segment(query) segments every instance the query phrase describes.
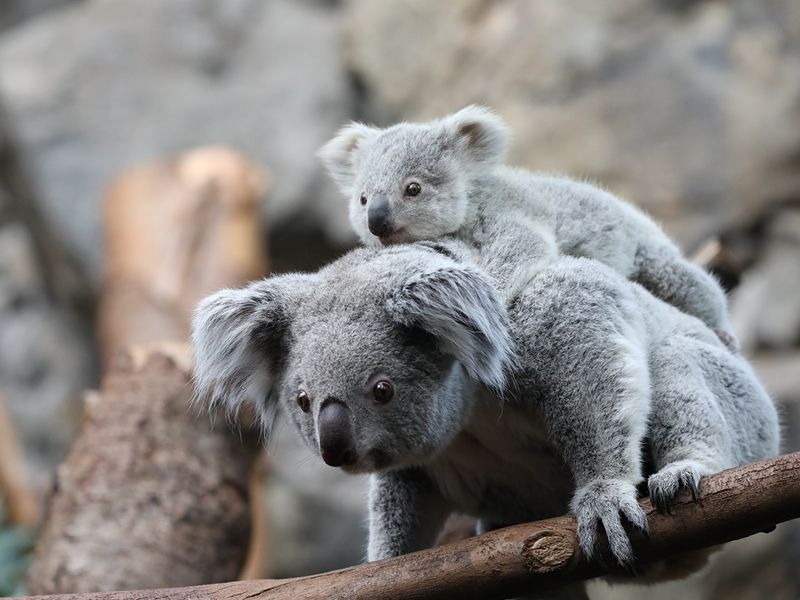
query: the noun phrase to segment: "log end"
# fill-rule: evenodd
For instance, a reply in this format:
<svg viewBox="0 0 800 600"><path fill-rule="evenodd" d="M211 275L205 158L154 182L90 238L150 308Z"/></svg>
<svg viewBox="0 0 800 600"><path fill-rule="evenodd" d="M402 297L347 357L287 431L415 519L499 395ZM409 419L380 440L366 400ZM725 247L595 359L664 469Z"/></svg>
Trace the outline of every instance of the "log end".
<svg viewBox="0 0 800 600"><path fill-rule="evenodd" d="M565 531L543 530L525 540L521 551L524 562L531 573L548 573L569 568L576 562L576 556L577 540L575 535Z"/></svg>

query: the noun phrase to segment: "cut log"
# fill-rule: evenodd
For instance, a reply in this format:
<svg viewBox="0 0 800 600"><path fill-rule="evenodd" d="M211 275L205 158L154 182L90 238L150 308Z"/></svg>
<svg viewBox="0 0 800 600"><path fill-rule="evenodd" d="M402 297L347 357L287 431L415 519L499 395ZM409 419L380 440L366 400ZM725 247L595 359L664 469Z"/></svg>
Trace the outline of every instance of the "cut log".
<svg viewBox="0 0 800 600"><path fill-rule="evenodd" d="M399 598L418 600L473 599L494 599L553 588L574 582L612 573L600 566L583 561L577 541L574 516L565 516L498 530L455 543L394 558L319 575L292 579L240 582L185 588L61 596L59 600L136 600L157 597L163 600L239 600L243 598L276 600L344 598L351 600L385 600ZM670 515L658 514L647 499L641 501L649 522L651 539L633 534L632 541L640 565L668 558L683 552L705 548L773 529L777 523L800 517L800 452L728 470L705 478L700 483L699 501L694 502L686 492L678 498Z"/></svg>
<svg viewBox="0 0 800 600"><path fill-rule="evenodd" d="M85 401L85 420L82 432L58 472L57 487L37 549L28 587L34 592L80 591L202 583L235 578L244 562L250 525L248 483L251 463L257 447L256 435L244 429L239 436L231 433L222 421L212 428L207 416L197 417L188 410L189 389L188 346L180 355L173 349L138 350L117 358L114 370L105 376L100 392L88 392Z"/></svg>
<svg viewBox="0 0 800 600"><path fill-rule="evenodd" d="M223 148L193 150L177 159L128 171L112 185L106 199L107 262L99 315L101 349L106 371L100 392L86 395L87 422L58 475L58 485L35 555L28 588L39 594L202 583L236 578L245 562L250 526L250 470L258 449L257 434L244 426L230 428L223 417L212 427L207 417L194 415L189 408L191 358L188 343L191 313L200 298L221 287L239 286L266 273L258 202L264 190L265 175L237 153Z"/></svg>
<svg viewBox="0 0 800 600"><path fill-rule="evenodd" d="M99 335L105 364L109 365L115 353L134 343L189 339L191 313L202 298L220 288L238 286L266 274L265 239L258 212L260 199L264 193L265 175L251 163L233 151L222 148L206 148L190 152L174 160L134 169L122 175L110 188L105 205L105 223L107 259L99 315Z"/></svg>

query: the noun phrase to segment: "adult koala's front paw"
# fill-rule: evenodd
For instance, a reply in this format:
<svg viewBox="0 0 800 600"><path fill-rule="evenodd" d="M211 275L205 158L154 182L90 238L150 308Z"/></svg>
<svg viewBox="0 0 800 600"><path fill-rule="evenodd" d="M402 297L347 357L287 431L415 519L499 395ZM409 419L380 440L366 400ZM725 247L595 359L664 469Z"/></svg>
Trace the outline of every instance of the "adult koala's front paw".
<svg viewBox="0 0 800 600"><path fill-rule="evenodd" d="M635 527L648 534L648 525L645 513L637 501L636 486L626 481L615 479L598 479L578 488L571 502L571 508L577 519L579 543L586 558L592 561L601 561L601 547L599 535L599 527L601 523L605 532L610 550L619 565L630 571L633 567L634 556L630 541L622 523L622 516Z"/></svg>
<svg viewBox="0 0 800 600"><path fill-rule="evenodd" d="M670 508L678 493L682 489L688 489L694 500L698 501L698 491L701 478L714 472L697 461L689 460L683 460L670 463L648 478L649 495L652 503L659 512L670 514Z"/></svg>

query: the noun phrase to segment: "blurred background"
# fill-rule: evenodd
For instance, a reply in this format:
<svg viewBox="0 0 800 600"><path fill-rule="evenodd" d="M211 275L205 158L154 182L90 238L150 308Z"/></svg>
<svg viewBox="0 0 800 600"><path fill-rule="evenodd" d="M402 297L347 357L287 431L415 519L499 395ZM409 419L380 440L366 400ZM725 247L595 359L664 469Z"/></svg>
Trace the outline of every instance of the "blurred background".
<svg viewBox="0 0 800 600"><path fill-rule="evenodd" d="M0 5L0 419L10 477L0 531L0 595L22 592L42 509L53 495L55 472L81 429L84 390L97 389L119 341L146 341L172 323L179 323L169 337L185 339L188 315L195 300L223 284L238 284L265 271L315 269L355 245L346 220L346 203L322 171L314 152L350 118L381 124L437 117L474 102L488 104L507 120L514 134L511 163L591 179L650 212L688 253L708 262L730 290L731 312L743 347L781 407L787 452L800 448L800 4L794 0L580 0L557 2L542 0L371 1L363 0L5 0ZM307 454L289 427L278 427L262 481L266 548L255 573L280 577L316 572L362 561L365 532L365 480L342 475ZM706 575L650 589L592 583L592 598L800 598L800 527L791 524L725 547ZM208 193L238 214L230 243L197 255L200 207ZM247 266L234 276L219 256L247 239ZM30 500L27 509L10 510L8 488ZM161 314L143 326L138 319L145 310ZM172 298L167 319L159 299ZM174 271L185 279L173 290ZM192 205L178 215L168 207ZM211 145L210 155L190 152Z"/></svg>

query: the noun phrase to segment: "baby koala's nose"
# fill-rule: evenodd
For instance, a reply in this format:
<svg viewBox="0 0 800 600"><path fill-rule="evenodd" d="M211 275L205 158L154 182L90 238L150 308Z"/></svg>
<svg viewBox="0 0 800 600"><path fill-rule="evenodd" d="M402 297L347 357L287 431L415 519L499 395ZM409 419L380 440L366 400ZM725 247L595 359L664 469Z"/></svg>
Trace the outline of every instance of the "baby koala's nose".
<svg viewBox="0 0 800 600"><path fill-rule="evenodd" d="M388 200L385 196L379 195L373 198L368 210L368 228L373 235L380 237L385 235L391 232L390 207Z"/></svg>
<svg viewBox="0 0 800 600"><path fill-rule="evenodd" d="M322 404L318 418L319 432L319 442L321 455L325 463L335 467L354 464L357 460L350 411L345 404L334 398L327 398Z"/></svg>

